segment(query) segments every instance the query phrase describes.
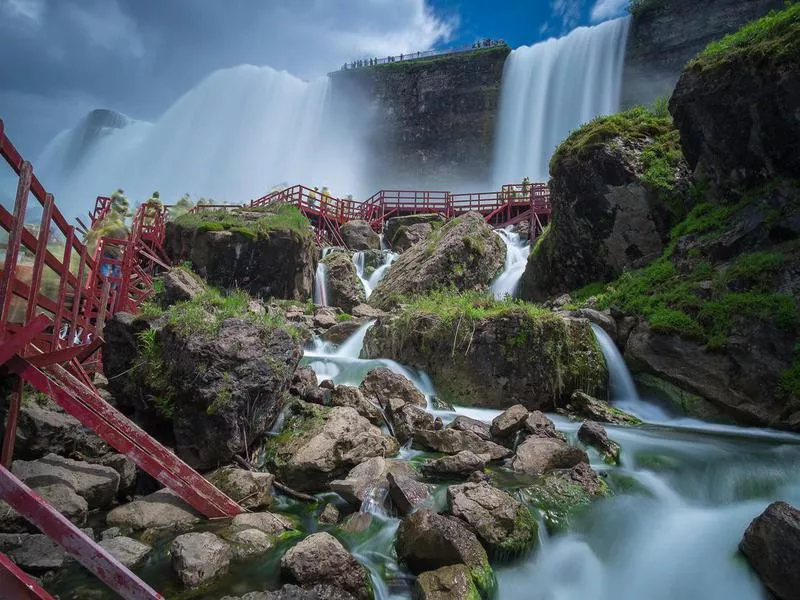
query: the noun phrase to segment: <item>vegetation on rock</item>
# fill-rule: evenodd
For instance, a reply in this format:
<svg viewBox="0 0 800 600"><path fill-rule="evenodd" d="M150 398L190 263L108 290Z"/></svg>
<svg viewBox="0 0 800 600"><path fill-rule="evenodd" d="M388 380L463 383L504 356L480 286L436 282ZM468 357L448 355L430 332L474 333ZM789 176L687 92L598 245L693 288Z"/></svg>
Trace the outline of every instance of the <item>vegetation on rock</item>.
<svg viewBox="0 0 800 600"><path fill-rule="evenodd" d="M303 236L311 236L312 232L309 221L296 206L287 204L277 204L273 206L250 208L239 208L230 210L222 209L205 209L192 213L186 213L175 219L174 224L179 227L187 229L195 229L199 231L229 231L242 234L250 238L255 238L259 236L268 236L272 232L278 230L288 230L293 231Z"/></svg>

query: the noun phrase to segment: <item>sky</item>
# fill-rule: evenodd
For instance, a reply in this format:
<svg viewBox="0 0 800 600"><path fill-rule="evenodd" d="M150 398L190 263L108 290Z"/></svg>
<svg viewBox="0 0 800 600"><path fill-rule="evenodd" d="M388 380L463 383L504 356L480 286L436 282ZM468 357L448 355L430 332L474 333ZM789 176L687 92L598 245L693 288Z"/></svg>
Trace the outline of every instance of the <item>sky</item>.
<svg viewBox="0 0 800 600"><path fill-rule="evenodd" d="M9 136L26 157L33 161L55 133L72 126L92 108L112 108L137 119L154 120L184 93L216 69L243 64L268 65L307 80L337 69L344 62L361 57L394 55L433 48L459 47L483 38L503 39L513 47L532 44L548 37L561 36L577 26L594 24L626 13L627 0L0 0L0 114Z"/></svg>

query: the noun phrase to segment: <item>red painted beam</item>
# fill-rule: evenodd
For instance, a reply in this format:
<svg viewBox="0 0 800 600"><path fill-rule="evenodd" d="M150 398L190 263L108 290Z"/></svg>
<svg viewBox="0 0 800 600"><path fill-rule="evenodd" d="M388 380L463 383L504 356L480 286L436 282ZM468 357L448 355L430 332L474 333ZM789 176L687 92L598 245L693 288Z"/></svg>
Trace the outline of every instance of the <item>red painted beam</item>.
<svg viewBox="0 0 800 600"><path fill-rule="evenodd" d="M0 496L13 508L50 538L58 543L72 556L125 600L156 600L164 598L135 575L112 555L96 543L77 527L18 479L5 467L0 466Z"/></svg>
<svg viewBox="0 0 800 600"><path fill-rule="evenodd" d="M5 555L0 552L0 590L2 590L2 598L9 600L55 600L52 596L41 587L36 580L23 571L10 559Z"/></svg>

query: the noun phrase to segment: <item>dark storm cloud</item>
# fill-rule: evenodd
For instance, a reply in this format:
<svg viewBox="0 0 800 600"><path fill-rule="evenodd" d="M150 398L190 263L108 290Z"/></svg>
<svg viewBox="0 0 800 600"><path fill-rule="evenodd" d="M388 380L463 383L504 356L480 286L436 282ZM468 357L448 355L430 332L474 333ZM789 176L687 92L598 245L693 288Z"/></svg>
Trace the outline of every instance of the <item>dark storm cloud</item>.
<svg viewBox="0 0 800 600"><path fill-rule="evenodd" d="M110 107L144 120L156 118L169 104L213 70L243 63L272 66L305 78L316 77L353 58L422 50L449 37L453 24L436 19L423 0L99 0L0 0L0 115L24 153L35 153L60 129L70 126L91 107Z"/></svg>

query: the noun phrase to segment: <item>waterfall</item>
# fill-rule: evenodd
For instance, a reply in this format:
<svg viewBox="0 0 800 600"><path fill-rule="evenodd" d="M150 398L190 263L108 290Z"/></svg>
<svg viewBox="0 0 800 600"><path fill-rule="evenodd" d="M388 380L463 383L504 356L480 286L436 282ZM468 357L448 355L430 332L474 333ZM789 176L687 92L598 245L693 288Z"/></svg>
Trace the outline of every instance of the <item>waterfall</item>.
<svg viewBox="0 0 800 600"><path fill-rule="evenodd" d="M526 176L535 181L548 181L550 157L561 141L582 124L599 115L617 112L619 108L623 67L630 18L622 18L592 27L577 28L564 37L518 48L509 55L504 68L495 152L493 178L496 185L521 181Z"/></svg>
<svg viewBox="0 0 800 600"><path fill-rule="evenodd" d="M514 297L520 280L524 272L530 250L530 244L518 234L513 232L513 225L503 230L495 230L506 246L506 256L504 269L491 286L490 290L496 299L502 299L508 296Z"/></svg>
<svg viewBox="0 0 800 600"><path fill-rule="evenodd" d="M315 273L313 300L314 304L321 306L327 306L328 298L327 271L327 267L325 263L319 261Z"/></svg>
<svg viewBox="0 0 800 600"><path fill-rule="evenodd" d="M366 259L367 252L363 251L354 252L352 260L354 265L359 279L364 289L366 298L369 298L372 292L381 280L393 262L398 258L399 254L386 250L382 250L382 264L377 267L369 277L365 277Z"/></svg>
<svg viewBox="0 0 800 600"><path fill-rule="evenodd" d="M60 208L84 210L95 196L123 187L132 203L146 198L157 189L166 203L172 203L185 193L190 193L194 199L204 196L215 200L240 203L262 195L281 182L303 182L328 186L332 192L363 193L358 189L360 145L357 132L349 130L333 113L339 111L329 103L330 82L327 76L308 82L271 68L244 65L214 72L181 97L154 122L133 121L118 129L108 129L87 148L76 165L69 141L74 135L61 134L45 149L37 168L49 188L58 189Z"/></svg>

